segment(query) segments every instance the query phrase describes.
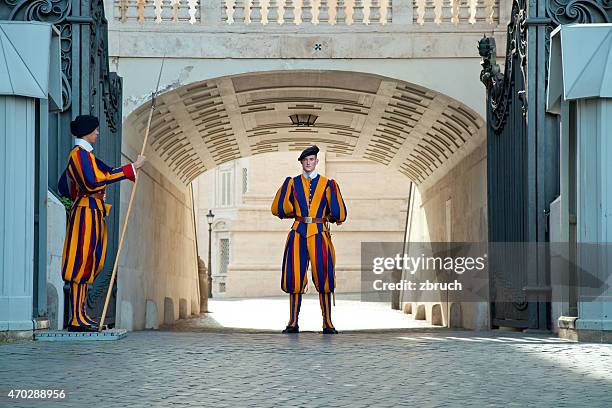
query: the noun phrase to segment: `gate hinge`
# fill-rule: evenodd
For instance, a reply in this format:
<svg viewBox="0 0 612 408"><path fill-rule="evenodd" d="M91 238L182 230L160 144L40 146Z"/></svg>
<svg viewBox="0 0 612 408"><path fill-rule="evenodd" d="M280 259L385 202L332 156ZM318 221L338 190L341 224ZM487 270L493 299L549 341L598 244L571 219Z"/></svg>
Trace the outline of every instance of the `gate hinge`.
<svg viewBox="0 0 612 408"><path fill-rule="evenodd" d="M94 21L92 17L84 16L69 16L64 20L67 22L75 24L94 24Z"/></svg>
<svg viewBox="0 0 612 408"><path fill-rule="evenodd" d="M525 21L525 25L528 26L532 26L547 25L552 24L552 19L545 17L530 17L532 18L527 18Z"/></svg>

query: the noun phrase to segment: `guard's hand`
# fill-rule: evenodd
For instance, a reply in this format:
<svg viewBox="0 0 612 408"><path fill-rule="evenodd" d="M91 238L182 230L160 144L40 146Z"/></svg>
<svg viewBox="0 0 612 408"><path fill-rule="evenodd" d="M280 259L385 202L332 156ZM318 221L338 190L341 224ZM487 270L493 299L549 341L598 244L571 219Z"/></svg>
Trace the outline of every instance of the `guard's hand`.
<svg viewBox="0 0 612 408"><path fill-rule="evenodd" d="M144 164L146 157L142 155L139 155L137 159L133 164L136 169L140 169Z"/></svg>

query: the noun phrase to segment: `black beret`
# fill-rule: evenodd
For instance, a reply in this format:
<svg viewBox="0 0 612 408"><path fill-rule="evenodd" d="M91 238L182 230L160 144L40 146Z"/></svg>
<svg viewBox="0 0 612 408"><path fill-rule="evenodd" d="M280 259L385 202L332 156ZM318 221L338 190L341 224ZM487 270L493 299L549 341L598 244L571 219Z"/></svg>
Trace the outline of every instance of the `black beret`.
<svg viewBox="0 0 612 408"><path fill-rule="evenodd" d="M99 121L97 117L90 115L79 115L70 123L71 132L74 136L79 137L85 136L89 134L95 130L99 125Z"/></svg>
<svg viewBox="0 0 612 408"><path fill-rule="evenodd" d="M304 149L297 160L301 162L305 157L312 155L317 155L319 151L319 148L315 145L314 145Z"/></svg>

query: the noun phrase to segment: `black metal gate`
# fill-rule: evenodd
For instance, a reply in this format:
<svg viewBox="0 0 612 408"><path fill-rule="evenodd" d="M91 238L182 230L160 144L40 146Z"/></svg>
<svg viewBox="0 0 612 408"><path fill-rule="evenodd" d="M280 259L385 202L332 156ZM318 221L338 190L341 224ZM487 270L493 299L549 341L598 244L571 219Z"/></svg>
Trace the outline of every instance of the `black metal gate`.
<svg viewBox="0 0 612 408"><path fill-rule="evenodd" d="M549 242L548 217L550 204L559 194L559 125L557 117L547 114L545 101L550 33L559 24L609 22L612 9L606 0L514 0L507 32L505 72L501 73L495 59L495 41L491 38L483 38L479 44L479 53L483 57L481 79L487 90L488 199L489 242ZM535 246L528 256L511 260L517 264L512 268L504 268L497 259L491 259L490 272L491 316L493 327L502 326L536 329L550 329L550 308L549 297L550 287L549 256L543 246ZM506 301L509 291L514 301Z"/></svg>
<svg viewBox="0 0 612 408"><path fill-rule="evenodd" d="M40 119L41 133L47 124L48 134L39 137L47 137L47 152L36 152L41 154L40 163L46 163L44 170L48 175L48 189L57 195L57 182L66 165L68 155L72 147L72 137L70 131L70 121L79 114L94 114L100 118L100 136L95 147L95 154L108 164L117 165L121 161L121 111L122 89L121 79L114 73L109 73L107 23L104 14L103 0L49 0L43 1L21 0L0 0L0 19L18 21L41 21L54 24L61 36L62 91L64 103L62 113L42 112ZM108 233L108 250L105 268L96 280L88 298L88 305L92 310L92 315L100 317L104 293L110 279L110 274L118 243L119 199L118 185L108 188L107 201L115 207L107 219ZM46 316L46 247L35 242L36 254L35 276L35 316ZM36 205L37 239L42 241L46 235L46 209L44 205ZM112 297L107 322L113 325L115 318L115 296ZM39 197L38 203L45 203L46 197ZM39 109L48 109L48 105L40 104ZM46 195L46 188L38 190ZM62 271L49 271L58 274Z"/></svg>
<svg viewBox="0 0 612 408"><path fill-rule="evenodd" d="M528 135L526 119L526 103L524 90L526 81L526 48L519 21L519 12L524 6L524 2L514 1L509 27L507 46L510 51L507 55L504 76L499 71L499 66L495 63L496 47L494 38L482 39L479 45L479 52L484 59L481 80L487 88L487 150L489 242L522 242L529 241L528 221L530 208L528 201L529 194L527 182L528 166ZM515 260L523 264L515 269L521 273L508 276L500 276L506 269L497 264L497 257L491 257L490 269L491 311L493 325L526 326L529 319L528 303L522 297L520 289L527 283L525 259ZM514 291L513 296L518 298L516 302L498 302L500 290L519 289Z"/></svg>

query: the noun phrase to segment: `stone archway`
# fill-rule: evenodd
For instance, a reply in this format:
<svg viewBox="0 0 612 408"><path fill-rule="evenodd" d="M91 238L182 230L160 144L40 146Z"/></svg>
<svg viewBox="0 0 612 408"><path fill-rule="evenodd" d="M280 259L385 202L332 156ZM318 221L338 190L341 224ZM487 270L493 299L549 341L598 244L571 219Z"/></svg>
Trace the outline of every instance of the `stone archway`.
<svg viewBox="0 0 612 408"><path fill-rule="evenodd" d="M418 85L374 74L343 71L297 70L259 72L209 79L182 86L158 95L147 151L148 162L141 175L140 189L128 236L129 257L123 262L130 272L119 275L119 298L130 298L134 307L134 329L144 327L146 299L155 302L158 310L163 310L167 297L177 306L181 298L188 299L185 315L199 312L198 277L190 183L203 172L235 159L271 152L298 151L315 142L325 151L374 161L401 173L416 184L420 191L426 191L465 159L481 151L484 138L484 121L477 112L457 100ZM129 114L124 123L123 157L128 160L134 159L142 143L150 104L146 103ZM293 113L311 113L318 116L315 127L294 127L288 117Z"/></svg>
<svg viewBox="0 0 612 408"><path fill-rule="evenodd" d="M153 164L178 185L185 186L204 171L231 160L261 153L303 149L307 144L317 143L326 151L366 158L396 169L418 184L429 184L476 147L483 137L483 120L480 115L462 103L447 96L414 84L377 75L356 72L300 70L250 73L201 81L174 89L159 96L151 127L150 144ZM148 104L144 104L129 115L124 125L124 139L135 148L140 144L148 113ZM315 128L297 128L292 125L289 114L307 111L318 116Z"/></svg>

